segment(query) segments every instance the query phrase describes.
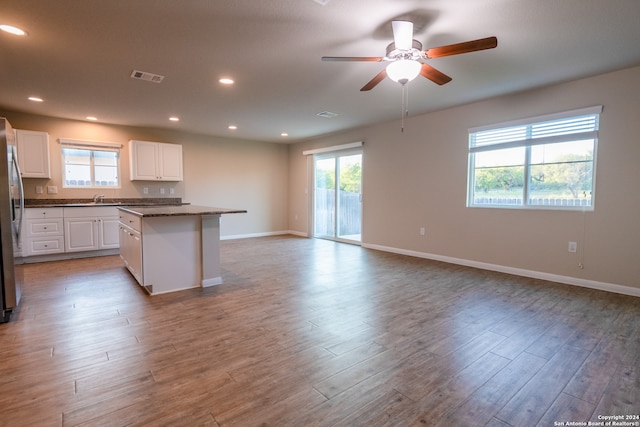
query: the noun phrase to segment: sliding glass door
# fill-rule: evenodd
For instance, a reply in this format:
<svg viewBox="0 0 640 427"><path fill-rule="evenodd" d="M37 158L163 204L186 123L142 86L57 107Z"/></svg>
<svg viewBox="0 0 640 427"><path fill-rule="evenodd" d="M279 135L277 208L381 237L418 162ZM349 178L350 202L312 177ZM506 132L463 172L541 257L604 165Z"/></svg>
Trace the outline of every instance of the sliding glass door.
<svg viewBox="0 0 640 427"><path fill-rule="evenodd" d="M316 156L314 160L314 236L324 238L355 243L361 243L362 202L362 152L358 151L344 154L329 153Z"/></svg>

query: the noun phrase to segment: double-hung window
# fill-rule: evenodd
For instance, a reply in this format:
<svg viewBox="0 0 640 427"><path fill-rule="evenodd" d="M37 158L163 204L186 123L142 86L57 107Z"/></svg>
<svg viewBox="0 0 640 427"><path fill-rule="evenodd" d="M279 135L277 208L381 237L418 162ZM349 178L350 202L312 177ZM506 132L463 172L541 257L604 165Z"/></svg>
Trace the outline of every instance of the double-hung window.
<svg viewBox="0 0 640 427"><path fill-rule="evenodd" d="M63 165L63 187L70 188L110 188L119 187L119 156L121 145L112 143L60 139Z"/></svg>
<svg viewBox="0 0 640 427"><path fill-rule="evenodd" d="M500 207L556 209L594 209L595 167L600 114L603 106L598 106L500 124L469 129L469 159L467 207Z"/></svg>

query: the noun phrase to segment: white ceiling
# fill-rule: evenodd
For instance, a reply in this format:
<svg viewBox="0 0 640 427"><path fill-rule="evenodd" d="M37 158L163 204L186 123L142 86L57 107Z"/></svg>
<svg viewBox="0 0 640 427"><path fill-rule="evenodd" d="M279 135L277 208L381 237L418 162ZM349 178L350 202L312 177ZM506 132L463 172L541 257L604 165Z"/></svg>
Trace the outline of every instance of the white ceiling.
<svg viewBox="0 0 640 427"><path fill-rule="evenodd" d="M358 90L385 66L375 62L321 62L321 56L384 56L387 44L392 41L391 20L406 17L415 22L415 38L428 48L496 35L498 48L432 60L428 63L454 79L442 87L420 77L409 84L409 114L414 115L490 97L597 74L640 64L640 1L634 0L263 0L1 0L0 24L12 24L29 32L27 38L0 33L0 108L78 120L91 115L105 123L178 129L183 131L267 141L289 142L381 121L401 118L401 86L387 79L367 93ZM166 76L160 84L129 78L134 69ZM225 75L235 79L236 85L225 88L216 81ZM26 98L33 95L45 98L45 103L32 103ZM316 114L327 110L340 115L326 119ZM168 122L168 116L179 116L180 123ZM239 127L234 132L226 129L231 123Z"/></svg>

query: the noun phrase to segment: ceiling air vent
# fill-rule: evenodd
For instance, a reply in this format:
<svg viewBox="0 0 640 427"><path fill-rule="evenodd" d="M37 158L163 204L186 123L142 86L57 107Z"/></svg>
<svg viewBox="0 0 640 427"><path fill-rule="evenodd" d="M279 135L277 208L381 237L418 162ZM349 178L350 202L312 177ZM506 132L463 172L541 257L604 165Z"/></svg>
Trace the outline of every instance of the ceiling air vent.
<svg viewBox="0 0 640 427"><path fill-rule="evenodd" d="M326 118L332 118L338 116L338 114L336 113L331 112L327 111L325 111L317 113L317 117L318 116Z"/></svg>
<svg viewBox="0 0 640 427"><path fill-rule="evenodd" d="M130 76L131 78L158 83L162 82L164 78L164 76L147 72L137 70L133 70Z"/></svg>
<svg viewBox="0 0 640 427"><path fill-rule="evenodd" d="M314 2L315 2L323 6L324 6L328 3L329 3L330 0L314 0Z"/></svg>

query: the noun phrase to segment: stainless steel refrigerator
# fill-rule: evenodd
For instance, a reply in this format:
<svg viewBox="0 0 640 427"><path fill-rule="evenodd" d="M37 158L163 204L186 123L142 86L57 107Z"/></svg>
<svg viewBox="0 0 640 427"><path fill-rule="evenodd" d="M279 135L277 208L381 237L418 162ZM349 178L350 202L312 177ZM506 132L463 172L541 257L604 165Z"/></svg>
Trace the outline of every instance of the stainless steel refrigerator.
<svg viewBox="0 0 640 427"><path fill-rule="evenodd" d="M18 306L21 297L22 277L22 267L14 249L20 250L20 235L22 231L22 227L24 208L24 195L21 176L17 160L15 136L12 127L5 118L0 117L0 151L6 153L6 161L0 162L0 253L1 263L0 274L2 282L0 297L0 304L1 310L0 323L9 321L12 313Z"/></svg>

